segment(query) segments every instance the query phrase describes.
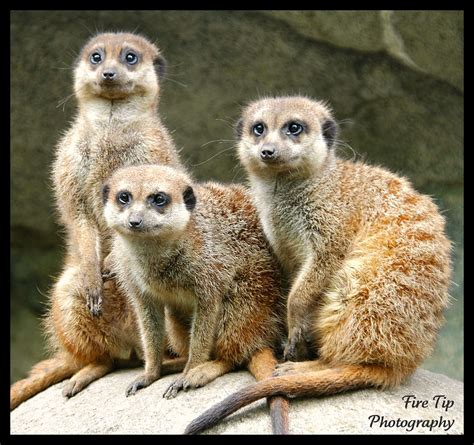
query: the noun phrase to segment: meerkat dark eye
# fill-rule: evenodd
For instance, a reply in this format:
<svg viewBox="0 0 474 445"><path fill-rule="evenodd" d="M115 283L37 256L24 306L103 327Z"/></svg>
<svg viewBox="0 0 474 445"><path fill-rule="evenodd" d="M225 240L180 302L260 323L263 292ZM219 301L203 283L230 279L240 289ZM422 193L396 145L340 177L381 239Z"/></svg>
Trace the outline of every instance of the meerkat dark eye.
<svg viewBox="0 0 474 445"><path fill-rule="evenodd" d="M252 131L253 129L253 133L257 136L261 136L264 133L265 127L262 123L258 123L254 125Z"/></svg>
<svg viewBox="0 0 474 445"><path fill-rule="evenodd" d="M132 52L128 52L125 57L125 59L129 65L133 65L137 63L138 62L138 58L136 54Z"/></svg>
<svg viewBox="0 0 474 445"><path fill-rule="evenodd" d="M102 57L100 53L96 52L95 52L91 54L90 58L90 62L93 64L97 64L101 62L102 61Z"/></svg>
<svg viewBox="0 0 474 445"><path fill-rule="evenodd" d="M160 192L151 196L150 199L151 204L157 207L162 207L169 203L169 197L164 193Z"/></svg>
<svg viewBox="0 0 474 445"><path fill-rule="evenodd" d="M296 136L300 134L303 130L303 126L300 124L295 122L291 122L288 126L287 134L290 135Z"/></svg>
<svg viewBox="0 0 474 445"><path fill-rule="evenodd" d="M128 204L132 199L132 197L130 193L128 192L121 192L117 195L117 199L119 203L119 204L124 205Z"/></svg>

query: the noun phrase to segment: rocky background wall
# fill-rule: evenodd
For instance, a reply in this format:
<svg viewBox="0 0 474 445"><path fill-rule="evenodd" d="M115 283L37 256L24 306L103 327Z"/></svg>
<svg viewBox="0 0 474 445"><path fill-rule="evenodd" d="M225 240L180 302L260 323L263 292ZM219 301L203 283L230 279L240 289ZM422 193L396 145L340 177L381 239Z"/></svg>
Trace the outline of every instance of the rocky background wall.
<svg viewBox="0 0 474 445"><path fill-rule="evenodd" d="M234 154L232 126L243 103L261 96L300 93L330 101L341 126L341 156L362 158L409 177L417 189L434 197L447 219L449 236L454 242L453 300L435 352L423 367L463 380L463 48L464 18L462 12L386 11L355 12L313 11L208 12L204 11L18 11L11 14L11 382L21 377L45 354L39 321L47 303L48 290L61 268L63 245L54 210L49 172L55 144L75 113L75 101L72 96L72 64L83 43L95 32L113 30L136 31L157 42L169 63L167 79L164 83L160 111L179 148L183 159L197 178L241 182L246 180Z"/></svg>

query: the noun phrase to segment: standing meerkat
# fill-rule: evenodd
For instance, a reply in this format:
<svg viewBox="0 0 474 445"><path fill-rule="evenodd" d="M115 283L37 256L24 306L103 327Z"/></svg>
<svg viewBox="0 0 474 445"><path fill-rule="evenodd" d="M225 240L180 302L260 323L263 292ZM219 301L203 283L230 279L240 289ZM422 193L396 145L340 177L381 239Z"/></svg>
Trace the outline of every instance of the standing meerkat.
<svg viewBox="0 0 474 445"><path fill-rule="evenodd" d="M104 33L91 38L84 46L76 62L74 73L74 91L78 104L78 112L70 128L58 144L52 171L55 196L61 222L66 230L67 250L64 270L52 290L50 306L44 325L52 348L56 352L54 358L38 363L32 370L29 377L11 386L11 409L52 384L73 376L64 389L64 395L70 397L113 368L114 360L128 358L131 352L140 350L140 340L133 312L128 306L124 295L111 283L103 285L103 273L108 274L107 266L103 264L109 250L109 236L102 212L101 188L104 181L118 167L140 163L161 163L183 170L172 140L157 113L161 78L164 72L165 61L157 47L142 36L126 33Z"/></svg>
<svg viewBox="0 0 474 445"><path fill-rule="evenodd" d="M164 397L169 398L175 397L179 391L203 386L220 376L245 364L257 380L270 376L276 364L272 349L282 338L284 304L282 297L279 268L270 251L248 192L241 186L223 186L215 183L193 184L187 175L168 167L156 165L144 165L118 169L104 185L104 216L110 229L115 232L110 258L119 283L133 302L137 313L145 356L145 372L132 382L126 391L127 395L135 394L139 389L148 386L159 378L163 347L165 305L172 323L170 339L174 351L185 351L189 358L182 374L166 390ZM281 434L287 431L287 401L279 397L270 402L274 431Z"/></svg>
<svg viewBox="0 0 474 445"><path fill-rule="evenodd" d="M445 235L445 221L430 198L416 192L407 180L379 167L338 159L334 149L337 127L329 108L322 103L305 97L282 97L258 100L246 108L237 126L239 158L247 171L255 203L266 235L290 280L291 287L287 301L288 338L284 353L285 359L292 360L277 366L273 377L237 392L203 414L188 426L187 432L194 433L206 428L243 406L260 398L278 394L292 397L331 394L351 389L369 387L389 387L398 384L416 369L432 350L448 301L451 245ZM318 354L317 360L303 361L310 351Z"/></svg>

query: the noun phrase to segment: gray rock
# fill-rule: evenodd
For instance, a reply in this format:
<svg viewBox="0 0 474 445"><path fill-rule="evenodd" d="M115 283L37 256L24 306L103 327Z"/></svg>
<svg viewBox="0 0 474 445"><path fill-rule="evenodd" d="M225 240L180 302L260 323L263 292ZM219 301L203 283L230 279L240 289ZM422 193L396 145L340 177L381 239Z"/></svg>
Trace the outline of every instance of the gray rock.
<svg viewBox="0 0 474 445"><path fill-rule="evenodd" d="M139 374L140 370L127 370L113 373L93 383L81 393L68 400L61 396L62 383L56 385L24 403L11 413L11 434L91 434L95 433L114 434L181 434L188 423L203 411L233 392L253 382L251 375L247 372L242 371L225 375L201 389L179 394L175 399L169 400L162 398L162 394L176 376L167 376L133 396L125 398L125 387ZM415 434L463 434L463 383L435 373L420 369L407 382L395 389L382 391L373 389L356 391L318 399L314 398L290 401L290 432L294 434ZM260 400L234 414L206 433L211 434L271 434L270 420L265 401ZM427 407L405 407L403 396L414 395L417 401L427 400ZM396 423L398 418L400 426L384 427L380 424ZM433 398L441 395L437 408ZM454 402L450 407L447 400ZM440 418L444 423L440 427ZM413 427L419 419L418 426Z"/></svg>

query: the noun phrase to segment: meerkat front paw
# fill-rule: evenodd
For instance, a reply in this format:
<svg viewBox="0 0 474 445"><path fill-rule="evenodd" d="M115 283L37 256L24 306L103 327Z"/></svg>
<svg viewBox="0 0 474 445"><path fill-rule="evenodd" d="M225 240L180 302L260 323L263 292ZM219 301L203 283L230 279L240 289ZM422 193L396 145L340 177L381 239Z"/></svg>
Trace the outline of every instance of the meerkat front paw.
<svg viewBox="0 0 474 445"><path fill-rule="evenodd" d="M274 370L272 374L273 377L281 376L295 373L297 369L296 364L296 362L288 361L287 362L281 363L276 365Z"/></svg>
<svg viewBox="0 0 474 445"><path fill-rule="evenodd" d="M87 306L90 311L92 315L97 316L101 315L103 298L102 295L102 289L96 288L86 288L87 302Z"/></svg>
<svg viewBox="0 0 474 445"><path fill-rule="evenodd" d="M102 272L102 279L104 282L107 281L114 279L116 277L116 273L109 269L103 269Z"/></svg>
<svg viewBox="0 0 474 445"><path fill-rule="evenodd" d="M116 273L112 270L112 261L110 253L104 260L103 262L102 273L102 280L105 281L111 280L115 278L116 277Z"/></svg>
<svg viewBox="0 0 474 445"><path fill-rule="evenodd" d="M103 296L102 276L99 280L91 280L85 277L84 278L84 288L86 299L86 304L92 315L97 316L101 315Z"/></svg>
<svg viewBox="0 0 474 445"><path fill-rule="evenodd" d="M160 377L158 376L145 373L138 377L127 387L126 392L126 396L134 395L137 391L143 388L147 387L157 380Z"/></svg>
<svg viewBox="0 0 474 445"><path fill-rule="evenodd" d="M182 374L167 388L163 395L163 397L168 399L175 398L180 390L184 389L184 385L187 383L186 378L186 376Z"/></svg>
<svg viewBox="0 0 474 445"><path fill-rule="evenodd" d="M303 327L292 328L288 341L284 349L283 357L285 361L300 361L304 360L308 358L310 354L310 344L303 331Z"/></svg>

